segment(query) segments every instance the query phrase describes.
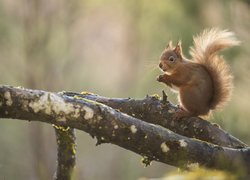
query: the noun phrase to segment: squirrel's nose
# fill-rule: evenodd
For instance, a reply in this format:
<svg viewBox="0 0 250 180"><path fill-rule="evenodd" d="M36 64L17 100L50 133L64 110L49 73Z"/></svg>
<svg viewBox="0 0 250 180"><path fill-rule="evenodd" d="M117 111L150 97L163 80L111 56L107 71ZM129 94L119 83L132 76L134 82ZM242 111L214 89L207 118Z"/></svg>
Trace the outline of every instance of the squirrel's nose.
<svg viewBox="0 0 250 180"><path fill-rule="evenodd" d="M162 66L162 63L159 63L159 67L162 68L163 64Z"/></svg>

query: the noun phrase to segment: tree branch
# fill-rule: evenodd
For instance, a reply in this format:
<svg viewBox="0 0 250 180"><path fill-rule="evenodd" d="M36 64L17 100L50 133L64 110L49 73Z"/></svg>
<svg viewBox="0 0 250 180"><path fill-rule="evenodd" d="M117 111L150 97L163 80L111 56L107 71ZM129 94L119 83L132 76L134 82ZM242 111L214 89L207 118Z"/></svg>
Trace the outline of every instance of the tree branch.
<svg viewBox="0 0 250 180"><path fill-rule="evenodd" d="M243 172L250 173L250 148L234 149L215 145L195 139L182 136L160 126L148 123L113 109L105 105L85 99L79 99L54 93L42 91L24 89L2 86L0 89L0 118L13 118L23 120L46 122L58 126L66 126L84 131L97 138L97 144L106 143L112 143L146 157L149 162L153 160L179 167L188 168L195 165L218 169L224 169L233 172Z"/></svg>
<svg viewBox="0 0 250 180"><path fill-rule="evenodd" d="M80 99L83 98L99 102L132 116L147 122L160 125L177 133L181 135L202 140L208 142L218 145L226 147L235 148L240 148L247 147L247 145L233 136L226 132L217 125L209 122L198 117L186 118L181 119L177 120L172 117L178 108L169 102L164 92L163 94L164 100L160 100L159 96L148 96L141 100L137 100L130 98L108 98L97 95L90 93L85 92L81 93L69 92L62 92L62 94L68 96Z"/></svg>
<svg viewBox="0 0 250 180"><path fill-rule="evenodd" d="M75 159L76 149L75 136L74 129L68 127L58 126L54 126L56 136L57 148L57 170L54 176L54 179L57 180L70 180L72 176L72 175L75 165L76 157Z"/></svg>

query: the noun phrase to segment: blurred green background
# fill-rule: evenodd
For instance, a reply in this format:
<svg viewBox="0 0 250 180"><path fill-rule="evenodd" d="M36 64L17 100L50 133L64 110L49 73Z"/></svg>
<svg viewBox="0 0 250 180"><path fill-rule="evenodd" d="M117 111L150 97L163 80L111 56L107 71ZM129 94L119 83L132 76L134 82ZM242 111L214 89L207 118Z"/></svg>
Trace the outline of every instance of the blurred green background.
<svg viewBox="0 0 250 180"><path fill-rule="evenodd" d="M161 73L158 68L158 58L169 40L176 42L181 38L183 45L184 53L189 57L188 52L192 42L192 36L200 32L205 28L216 27L233 31L242 42L241 46L228 50L223 53L230 65L235 78L235 87L232 100L224 110L215 114L211 121L218 123L226 130L250 145L250 113L249 109L250 71L250 38L249 34L250 26L250 11L249 1L225 0L212 0L204 1L194 0L184 1L159 0L155 1L145 0L69 0L0 0L0 84L4 84L53 91L88 91L105 96L142 98L147 94L161 93L162 89L168 89L164 85L156 82L156 77ZM51 125L40 123L0 119L0 180L17 179L33 180L38 179L51 179L56 168L56 148L54 131ZM175 170L175 168L156 162L145 169L140 161L141 157L133 153L113 145L107 144L95 147L95 141L89 135L83 132L77 131L77 166L73 179L80 179L97 180L101 179L114 180L138 179L140 177L160 177L169 172ZM171 101L176 102L176 95L168 91Z"/></svg>

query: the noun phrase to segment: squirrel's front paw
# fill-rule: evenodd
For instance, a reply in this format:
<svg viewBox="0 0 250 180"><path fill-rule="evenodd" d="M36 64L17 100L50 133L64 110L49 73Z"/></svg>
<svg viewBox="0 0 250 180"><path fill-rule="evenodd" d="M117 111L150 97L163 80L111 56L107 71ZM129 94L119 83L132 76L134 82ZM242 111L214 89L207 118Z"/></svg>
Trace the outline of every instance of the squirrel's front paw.
<svg viewBox="0 0 250 180"><path fill-rule="evenodd" d="M159 82L163 82L164 80L164 75L159 75L157 78L158 83Z"/></svg>

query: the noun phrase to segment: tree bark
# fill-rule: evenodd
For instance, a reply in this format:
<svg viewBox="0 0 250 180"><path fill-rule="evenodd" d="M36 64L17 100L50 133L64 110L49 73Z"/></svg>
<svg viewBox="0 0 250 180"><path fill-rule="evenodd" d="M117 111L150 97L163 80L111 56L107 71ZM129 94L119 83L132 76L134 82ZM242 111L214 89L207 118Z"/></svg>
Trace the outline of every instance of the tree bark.
<svg viewBox="0 0 250 180"><path fill-rule="evenodd" d="M219 125L210 122L202 119L198 117L186 118L182 118L177 121L173 117L178 108L172 104L167 100L167 96L163 92L163 101L156 95L152 96L148 96L141 100L137 100L130 98L110 98L104 97L94 94L85 92L81 93L69 92L62 92L62 94L68 96L76 98L80 100L83 98L102 103L124 113L150 123L157 124L162 126L173 131L174 132L187 137L199 139L214 144L226 147L235 148L240 148L247 147L247 145L219 127Z"/></svg>
<svg viewBox="0 0 250 180"><path fill-rule="evenodd" d="M187 168L195 166L201 166L209 168L228 170L232 172L250 173L250 148L246 147L239 149L220 146L206 142L180 135L172 131L161 126L146 122L134 117L128 115L112 108L101 103L87 99L60 94L36 90L31 90L19 88L15 88L6 86L0 86L0 118L10 118L33 121L39 121L60 126L75 128L86 132L97 139L97 144L106 143L111 143L132 151L145 157L144 163L148 163L153 160L178 167ZM155 114L149 122L154 122ZM169 109L168 104L166 104L162 107ZM145 111L145 113L150 114L150 111ZM173 123L180 123L178 121Z"/></svg>
<svg viewBox="0 0 250 180"><path fill-rule="evenodd" d="M72 176L73 171L75 166L76 160L76 147L75 138L76 140L74 129L68 127L58 126L54 125L55 132L56 136L57 148L57 168L56 172L54 176L54 180L70 180Z"/></svg>

